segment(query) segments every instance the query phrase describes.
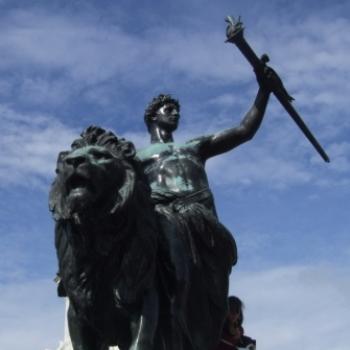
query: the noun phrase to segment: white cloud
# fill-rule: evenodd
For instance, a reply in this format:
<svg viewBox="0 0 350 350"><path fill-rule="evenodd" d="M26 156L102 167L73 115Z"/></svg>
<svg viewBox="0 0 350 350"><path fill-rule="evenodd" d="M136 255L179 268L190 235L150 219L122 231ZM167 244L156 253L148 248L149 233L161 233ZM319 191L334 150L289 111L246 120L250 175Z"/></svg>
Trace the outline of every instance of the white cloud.
<svg viewBox="0 0 350 350"><path fill-rule="evenodd" d="M29 10L14 10L3 16L0 35L2 58L0 65L5 69L18 67L58 73L67 79L67 88L72 88L72 81L83 88L115 77L130 84L140 81L150 83L156 80L164 81L164 75L169 75L169 80L174 79L174 73L183 73L191 80L203 81L209 84L224 84L251 80L252 76L249 66L234 46L224 43L225 37L223 27L202 25L198 28L198 21L187 22L185 26L170 26L166 28L153 23L144 31L135 33L123 30L120 24L106 21L100 21L91 14L84 12L77 16L61 12L54 13L36 9ZM270 22L260 20L249 30L249 40L257 51L264 46L269 52L272 59L272 66L277 66L292 92L312 89L314 97L310 96L309 103L316 103L327 92L327 97L321 100L330 102L342 95L340 92L348 89L347 81L350 73L347 61L349 54L348 36L349 26L348 21L336 17L326 25L315 13L301 19L297 27L291 18L281 18L273 17ZM30 82L39 85L38 90L44 82L39 79ZM343 98L342 107L347 102Z"/></svg>
<svg viewBox="0 0 350 350"><path fill-rule="evenodd" d="M3 69L12 68L19 65L30 69L37 68L48 71L67 73L70 78L79 82L84 85L94 84L109 79L117 74L123 79L128 78L129 82L141 80L152 80L156 76L160 76L164 73L164 69L183 72L192 77L199 79L205 79L212 78L227 81L240 80L248 75L241 71L241 67L235 66L227 48L223 43L224 33L190 32L185 33L181 28L171 27L165 31L161 28L154 27L141 34L132 34L124 31L117 25L106 22L102 23L89 16L67 16L67 14L56 14L35 10L17 10L4 17L0 37L1 49L4 55L0 65ZM228 66L231 73L227 74Z"/></svg>
<svg viewBox="0 0 350 350"><path fill-rule="evenodd" d="M286 186L310 183L318 171L325 164L321 163L314 164L314 167L310 167L308 158L310 153L313 154L311 148L307 148L303 143L303 136L290 134L284 137L285 130L281 130L271 135L264 134L263 137L248 144L240 146L240 148L218 158L214 158L208 162L208 170L210 177L216 184L221 185L249 186L263 184L271 188L278 189L285 188Z"/></svg>
<svg viewBox="0 0 350 350"><path fill-rule="evenodd" d="M332 144L329 148L329 152L331 153L333 157L333 161L330 165L331 169L338 173L345 173L349 174L350 170L350 158L349 160L350 152L350 143L348 142L339 142L341 143L336 143Z"/></svg>
<svg viewBox="0 0 350 350"><path fill-rule="evenodd" d="M82 80L87 84L110 78L115 72L127 67L129 63L135 60L135 55L143 45L135 38L129 37L123 33L116 27L101 28L97 23L86 18L82 19L72 16L66 16L38 11L14 11L5 19L4 28L0 35L2 49L8 54L8 60L2 60L2 66L25 65L35 64L42 69L54 70L59 69L66 69L73 79Z"/></svg>
<svg viewBox="0 0 350 350"><path fill-rule="evenodd" d="M232 48L228 44L224 44L225 36L223 31L211 33L206 31L189 31L185 32L178 28L172 28L164 32L158 29L156 36L157 41L163 43L155 48L156 60L170 66L172 70L183 72L190 78L210 83L213 78L216 83L224 83L238 81L244 81L250 78L249 69L242 69L243 64L234 64L234 60L231 55Z"/></svg>
<svg viewBox="0 0 350 350"><path fill-rule="evenodd" d="M286 350L302 349L315 350L327 348L337 350L346 350L350 341L349 331L347 331L350 320L349 312L350 306L349 300L350 286L349 280L344 277L349 275L349 271L338 269L331 266L284 266L264 271L246 271L234 273L231 279L231 293L240 297L246 304L245 317L246 315L245 327L246 333L257 340L257 347L262 350L278 350L282 348Z"/></svg>
<svg viewBox="0 0 350 350"><path fill-rule="evenodd" d="M240 297L246 305L245 314L245 329L247 334L257 339L259 350L278 350L282 348L286 350L302 349L315 350L326 348L337 350L346 350L350 340L347 328L350 321L349 310L349 301L350 285L349 280L344 278L350 272L329 266L284 266L263 271L244 271L234 272L231 278L231 287L230 292ZM50 280L33 280L35 281L4 285L0 285L0 348L5 349L18 350L23 349L24 343L27 349L55 349L63 336L64 310L63 300L57 298L54 283Z"/></svg>
<svg viewBox="0 0 350 350"><path fill-rule="evenodd" d="M266 149L262 152L260 146L259 149L253 152L238 158L227 156L219 160L214 160L210 165L210 172L213 179L217 184L224 185L235 184L245 186L256 185L260 183L276 189L283 188L289 185L303 184L311 182L312 177L312 173L296 162L287 160L280 157L271 156L267 154ZM225 169L224 173L221 169Z"/></svg>
<svg viewBox="0 0 350 350"><path fill-rule="evenodd" d="M52 80L41 78L31 78L27 77L22 80L20 88L19 87L18 97L21 102L28 103L36 105L41 105L45 102L45 105L54 106L59 106L67 100L75 89L75 85L71 84L70 89L67 89L67 81L64 79L60 79Z"/></svg>
<svg viewBox="0 0 350 350"><path fill-rule="evenodd" d="M55 285L52 280L36 280L28 282L0 285L0 349L20 350L24 347L32 350L36 349L41 350L49 348L56 349L63 336L64 316L64 307L63 300L57 298Z"/></svg>
<svg viewBox="0 0 350 350"><path fill-rule="evenodd" d="M331 163L328 164L323 162L318 154L308 145L303 145L301 141L296 141L295 146L288 147L282 142L258 139L254 144L243 146L241 150L232 151L232 153L210 160L207 167L210 178L216 184L222 186L242 186L242 187L263 185L267 188L274 189L282 189L291 186L308 185L326 187L340 187L346 190L349 184L349 180L347 176L350 166L350 157L349 152L344 152L338 155L333 153L333 150L338 148L337 144L331 145L327 151L331 158ZM346 142L346 147L339 147L344 151L348 146ZM291 137L292 142L295 139ZM299 135L301 139L304 137Z"/></svg>
<svg viewBox="0 0 350 350"><path fill-rule="evenodd" d="M68 148L75 137L77 137L78 132L67 127L56 119L48 116L25 114L18 113L10 108L5 106L0 106L0 120L2 127L2 137L0 140L0 186L16 185L31 186L39 186L43 184L42 180L44 179L46 183L48 177L53 176L58 152Z"/></svg>
<svg viewBox="0 0 350 350"><path fill-rule="evenodd" d="M227 107L233 108L232 107L238 108L236 107L238 106L242 106L246 108L248 106L244 105L247 104L247 98L243 97L242 94L226 93L225 94L217 96L209 100L208 103L209 104L217 105L220 109Z"/></svg>
<svg viewBox="0 0 350 350"><path fill-rule="evenodd" d="M286 18L275 18L269 23L264 22L264 29L262 35L255 35L256 40L271 50L271 66L277 66L288 88L292 94L297 93L296 105L301 106L308 106L315 109L319 106L323 108L325 104L337 109L347 108L346 96L350 94L350 87L348 83L350 76L350 69L348 64L349 50L349 38L347 34L350 29L350 22L342 18L336 16L327 22L323 17L317 17L317 12L306 16L299 21L297 25ZM274 33L273 40L269 40L267 33ZM274 29L278 27L278 32Z"/></svg>

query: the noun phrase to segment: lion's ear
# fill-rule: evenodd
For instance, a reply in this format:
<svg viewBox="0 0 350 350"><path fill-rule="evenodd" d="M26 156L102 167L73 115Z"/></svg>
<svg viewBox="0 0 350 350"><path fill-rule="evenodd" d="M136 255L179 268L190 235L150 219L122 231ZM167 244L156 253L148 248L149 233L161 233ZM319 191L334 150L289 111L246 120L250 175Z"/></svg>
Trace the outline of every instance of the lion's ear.
<svg viewBox="0 0 350 350"><path fill-rule="evenodd" d="M52 213L55 220L58 220L65 216L65 214L62 205L62 198L63 194L62 192L64 187L60 180L59 173L62 172L64 164L64 158L71 152L67 151L63 151L58 154L56 169L56 173L57 175L51 186L49 197L49 209Z"/></svg>
<svg viewBox="0 0 350 350"><path fill-rule="evenodd" d="M58 155L56 165L56 174L58 174L61 170L63 167L65 157L71 152L67 151L61 151Z"/></svg>
<svg viewBox="0 0 350 350"><path fill-rule="evenodd" d="M53 217L56 221L60 219L64 216L61 204L62 200L62 187L59 182L58 178L56 178L52 184L51 187L49 195L49 209L52 213Z"/></svg>
<svg viewBox="0 0 350 350"><path fill-rule="evenodd" d="M135 157L136 151L135 147L133 143L124 139L120 139L119 142L118 148L118 152L120 152L123 158L128 160L133 158Z"/></svg>
<svg viewBox="0 0 350 350"><path fill-rule="evenodd" d="M51 188L49 194L49 209L55 221L61 220L62 219L66 219L70 218L71 214L66 206L64 202L65 195L64 190L64 185L61 180L59 176L54 180L54 181L51 186Z"/></svg>

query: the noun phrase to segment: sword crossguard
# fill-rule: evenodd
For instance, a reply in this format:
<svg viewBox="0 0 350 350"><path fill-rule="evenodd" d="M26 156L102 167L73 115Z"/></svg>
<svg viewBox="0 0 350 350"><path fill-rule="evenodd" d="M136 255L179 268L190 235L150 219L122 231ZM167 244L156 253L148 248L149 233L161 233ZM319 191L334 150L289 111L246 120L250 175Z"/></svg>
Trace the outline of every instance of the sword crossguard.
<svg viewBox="0 0 350 350"><path fill-rule="evenodd" d="M265 53L265 54L262 55L260 59L262 63L266 65L266 62L267 64L270 60L269 56Z"/></svg>
<svg viewBox="0 0 350 350"><path fill-rule="evenodd" d="M266 89L274 93L276 93L283 97L290 102L294 101L294 98L289 94L284 85L281 79L275 70L266 64L269 60L268 54L263 54L260 59L262 64L258 67L253 70L255 71L260 85L265 86Z"/></svg>

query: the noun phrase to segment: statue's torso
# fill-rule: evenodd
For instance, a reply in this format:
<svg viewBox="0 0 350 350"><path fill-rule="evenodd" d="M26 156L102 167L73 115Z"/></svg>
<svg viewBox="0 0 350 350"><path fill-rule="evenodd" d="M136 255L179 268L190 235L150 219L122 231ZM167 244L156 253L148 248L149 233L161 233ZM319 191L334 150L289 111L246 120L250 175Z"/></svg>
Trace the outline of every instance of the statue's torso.
<svg viewBox="0 0 350 350"><path fill-rule="evenodd" d="M193 141L185 144L165 143L158 143L152 144L146 148L139 151L137 154L142 163L144 171L151 187L152 191L157 192L174 192L179 194L183 194L198 191L208 187L208 182L204 167L204 162L201 158L199 152L199 142Z"/></svg>

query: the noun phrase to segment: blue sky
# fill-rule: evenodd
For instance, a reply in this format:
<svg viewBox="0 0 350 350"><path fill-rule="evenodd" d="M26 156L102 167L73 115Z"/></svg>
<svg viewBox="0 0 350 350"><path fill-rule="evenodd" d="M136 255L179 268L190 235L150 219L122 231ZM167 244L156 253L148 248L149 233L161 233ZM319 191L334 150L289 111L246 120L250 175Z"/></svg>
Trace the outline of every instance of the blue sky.
<svg viewBox="0 0 350 350"><path fill-rule="evenodd" d="M150 99L161 92L172 93L181 103L181 124L175 139L180 141L237 125L253 101L257 90L254 73L236 48L224 42L224 16L241 15L246 27L246 38L259 54L268 53L273 67L279 72L291 94L296 98L295 105L332 159L329 165L322 161L275 99L271 98L263 125L252 142L208 162L207 169L221 220L233 232L238 244L240 259L231 277L231 292L240 296L246 303L246 333L257 339L261 350L319 349L346 350L349 344L350 246L349 230L350 158L348 99L350 92L350 70L348 60L350 53L350 3L346 1L211 1L207 0L149 1L59 1L0 1L0 122L2 133L0 140L0 248L0 349L55 349L63 335L63 301L57 298L52 279L56 271L56 260L53 245L53 223L47 205L48 188L53 178L56 156L59 150L66 149L84 127L95 124L111 129L142 147L149 142L143 120L143 111Z"/></svg>

